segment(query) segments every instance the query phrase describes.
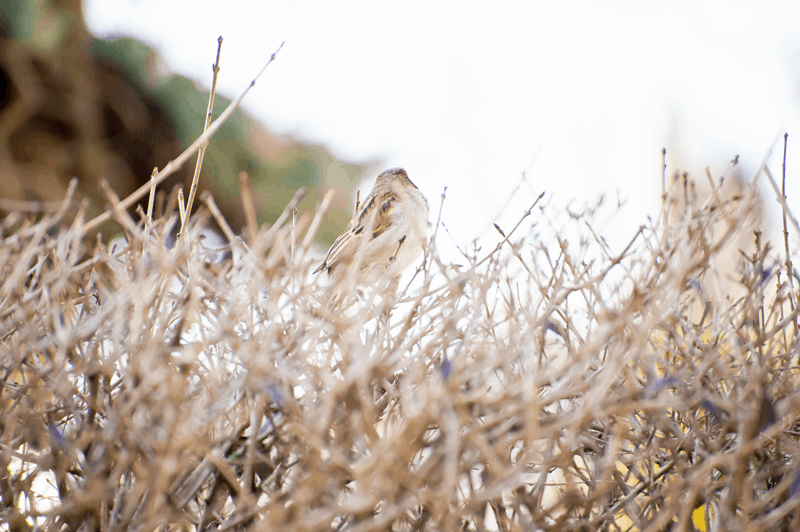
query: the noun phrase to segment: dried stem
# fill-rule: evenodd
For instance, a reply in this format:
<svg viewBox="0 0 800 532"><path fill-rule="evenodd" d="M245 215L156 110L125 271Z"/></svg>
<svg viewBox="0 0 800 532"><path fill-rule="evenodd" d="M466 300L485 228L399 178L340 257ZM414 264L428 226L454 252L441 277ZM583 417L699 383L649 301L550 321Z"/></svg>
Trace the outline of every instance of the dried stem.
<svg viewBox="0 0 800 532"><path fill-rule="evenodd" d="M192 180L188 199L185 210L187 215L183 218L179 236L183 235L191 213L196 192L203 160L209 142L208 138L200 147ZM205 118L203 132L205 133L210 125L216 91L217 80L220 69L219 65L219 61L223 39L221 35L218 39L218 45L215 62L212 66L213 76L206 116Z"/></svg>
<svg viewBox="0 0 800 532"><path fill-rule="evenodd" d="M241 104L244 98L275 57L282 47L283 42L256 77L239 97L231 103L200 137L193 142L180 156L170 162L162 169L154 180L156 185L162 182L179 168L225 123ZM123 209L127 209L146 194L148 193L152 184L148 182L119 203ZM84 227L84 235L88 234L102 224L111 219L112 211L107 211L87 223Z"/></svg>
<svg viewBox="0 0 800 532"><path fill-rule="evenodd" d="M258 225L257 221L254 197L250 178L246 171L239 172L239 187L242 205L244 211L247 230L247 241L252 245L258 233Z"/></svg>
<svg viewBox="0 0 800 532"><path fill-rule="evenodd" d="M150 192L147 211L147 217L148 223L152 222L153 207L155 200L155 196L156 184L155 179L158 174L158 169L156 166L151 173L150 188Z"/></svg>
<svg viewBox="0 0 800 532"><path fill-rule="evenodd" d="M784 133L784 146L782 166L782 176L781 195L783 199L782 204L782 216L785 250L785 262L787 279L790 287L789 294L789 301L791 310L794 311L794 300L795 296L793 284L794 277L793 272L793 268L789 245L789 236L787 224L786 199L786 156L788 141L788 133ZM797 319L793 324L793 334L796 335L798 330Z"/></svg>

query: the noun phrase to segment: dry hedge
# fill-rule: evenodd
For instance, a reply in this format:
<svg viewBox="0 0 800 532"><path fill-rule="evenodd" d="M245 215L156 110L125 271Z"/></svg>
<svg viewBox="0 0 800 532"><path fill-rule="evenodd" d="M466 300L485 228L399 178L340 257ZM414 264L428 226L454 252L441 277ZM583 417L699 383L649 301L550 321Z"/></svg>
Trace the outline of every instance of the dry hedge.
<svg viewBox="0 0 800 532"><path fill-rule="evenodd" d="M703 201L693 193L690 181L675 179L662 217L632 232L630 246L614 254L593 229L591 211L565 216L544 202L527 211L513 230L499 231L496 248L467 253L461 267L441 263L435 236L411 284L399 293L350 292L348 307L329 313L318 304L330 288L310 277L312 235L324 210L318 212L305 237L291 219L291 204L275 226L263 227L249 243L229 233L219 249L205 243L207 222L215 213L212 198L179 240L172 237L171 201L151 225L115 210L128 244L110 248L94 237L84 237L81 212L68 224L64 210L41 219L14 212L1 222L0 368L2 372L0 442L2 464L0 530L382 530L692 530L695 525L720 530L798 530L799 427L796 279L787 283L785 260L759 240L740 256L735 244L742 235L752 241L758 195L753 185L738 196L725 195L721 184ZM721 263L737 260L736 276L726 280Z"/></svg>

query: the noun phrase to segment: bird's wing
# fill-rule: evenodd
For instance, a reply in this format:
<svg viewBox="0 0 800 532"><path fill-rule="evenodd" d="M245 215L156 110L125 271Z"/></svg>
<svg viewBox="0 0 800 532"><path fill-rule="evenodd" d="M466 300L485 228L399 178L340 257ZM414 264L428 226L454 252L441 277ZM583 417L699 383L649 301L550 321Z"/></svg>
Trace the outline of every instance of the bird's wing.
<svg viewBox="0 0 800 532"><path fill-rule="evenodd" d="M385 232L391 224L390 213L397 198L392 191L384 191L376 193L373 191L356 214L351 220L344 232L339 236L329 250L323 262L314 272L315 274L324 270L329 270L336 264L351 257L355 254L364 238L362 234L370 224L372 228L372 233L370 240L376 238Z"/></svg>
<svg viewBox="0 0 800 532"><path fill-rule="evenodd" d="M315 274L324 270L328 270L343 258L351 255L355 252L358 235L353 233L356 226L356 218L353 218L345 230L335 241L327 253L322 263L313 273Z"/></svg>
<svg viewBox="0 0 800 532"><path fill-rule="evenodd" d="M381 194L378 202L376 202L378 209L374 219L372 231L372 240L383 234L388 229L392 222L390 215L394 204L397 200L396 196L392 191L388 191L382 194ZM369 223L369 221L365 221L364 223Z"/></svg>

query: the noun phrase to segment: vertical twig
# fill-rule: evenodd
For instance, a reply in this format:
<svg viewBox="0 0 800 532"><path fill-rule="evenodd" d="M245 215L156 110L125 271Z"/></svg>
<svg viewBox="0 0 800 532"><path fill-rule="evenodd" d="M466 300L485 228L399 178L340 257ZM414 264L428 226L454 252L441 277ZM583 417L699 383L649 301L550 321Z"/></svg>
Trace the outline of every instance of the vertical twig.
<svg viewBox="0 0 800 532"><path fill-rule="evenodd" d="M228 241L229 244L235 242L236 236L230 226L224 218L219 208L216 204L212 194L208 190L201 194L201 200L205 202L207 207L222 231Z"/></svg>
<svg viewBox="0 0 800 532"><path fill-rule="evenodd" d="M291 234L291 242L290 259L292 267L294 267L295 259L296 226L297 216L297 207L295 206L290 210L292 211ZM292 285L293 293L297 294L298 279L294 276L292 280Z"/></svg>
<svg viewBox="0 0 800 532"><path fill-rule="evenodd" d="M661 196L662 202L663 224L666 229L668 222L668 211L666 203L667 202L666 181L666 170L667 166L666 161L666 148L662 148L662 192Z"/></svg>
<svg viewBox="0 0 800 532"><path fill-rule="evenodd" d="M223 112L206 131L177 157L171 161L160 171L156 180L156 184L162 182L184 164L193 153L223 125L238 108L245 97L275 58L285 43L282 42L276 51L271 55L269 60L240 96L236 100L229 104ZM134 203L147 194L150 188L150 184L144 184L119 203L124 210L131 207ZM112 210L107 210L85 224L83 228L83 235L87 234L110 219L114 214ZM0 202L0 209L3 203Z"/></svg>
<svg viewBox="0 0 800 532"><path fill-rule="evenodd" d="M782 322L785 316L784 309L784 305L781 299L783 293L781 279L781 270L776 268L776 300L780 301L779 309L780 315L780 319ZM786 328L784 326L781 331L784 345L784 357L787 362L790 358L786 332ZM789 299L791 304L791 296Z"/></svg>
<svg viewBox="0 0 800 532"><path fill-rule="evenodd" d="M662 195L661 193L662 205L666 200L666 167L667 169L666 160L666 148L662 148Z"/></svg>
<svg viewBox="0 0 800 532"><path fill-rule="evenodd" d="M326 193L318 208L301 245L301 253L303 254L307 253L315 235L318 230L323 218L327 212L333 199L334 193L334 189L329 189Z"/></svg>
<svg viewBox="0 0 800 532"><path fill-rule="evenodd" d="M181 221L181 227L185 226L186 213L186 209L184 201L184 196L182 187L178 189L178 200L179 214Z"/></svg>
<svg viewBox="0 0 800 532"><path fill-rule="evenodd" d="M146 243L149 238L149 234L153 220L152 216L155 197L156 182L155 179L158 174L158 167L155 167L151 173L150 188L150 192L146 217L145 224L144 241L142 247L142 255L144 258L146 247Z"/></svg>
<svg viewBox="0 0 800 532"><path fill-rule="evenodd" d="M158 167L155 167L151 174L150 192L148 206L147 214L147 218L148 222L152 223L153 204L154 204L156 184L155 178L157 177L158 173Z"/></svg>
<svg viewBox="0 0 800 532"><path fill-rule="evenodd" d="M184 231L189 219L196 193L199 176L200 171L205 152L209 142L208 138L201 146L199 151L188 199L185 209L186 215L183 219L179 236L183 235ZM216 57L216 62L212 65L213 77L206 117L203 130L204 134L208 130L211 120L212 113L219 70L219 60L223 38L221 35L218 39L218 47Z"/></svg>
<svg viewBox="0 0 800 532"><path fill-rule="evenodd" d="M292 215L291 238L291 262L294 263L295 240L296 238L295 233L296 227L297 209L295 206L292 210Z"/></svg>
<svg viewBox="0 0 800 532"><path fill-rule="evenodd" d="M785 262L788 280L790 288L789 293L789 301L791 310L794 311L793 269L789 246L789 239L787 223L787 219L786 202L787 198L786 193L786 157L788 141L788 133L784 133L784 147L782 167L782 189L781 194L783 199L782 208L782 213L783 229L785 245ZM796 316L793 320L793 335L797 335L798 326Z"/></svg>
<svg viewBox="0 0 800 532"><path fill-rule="evenodd" d="M246 171L239 172L239 182L240 194L244 212L248 233L248 241L251 247L258 233L258 227L251 182Z"/></svg>

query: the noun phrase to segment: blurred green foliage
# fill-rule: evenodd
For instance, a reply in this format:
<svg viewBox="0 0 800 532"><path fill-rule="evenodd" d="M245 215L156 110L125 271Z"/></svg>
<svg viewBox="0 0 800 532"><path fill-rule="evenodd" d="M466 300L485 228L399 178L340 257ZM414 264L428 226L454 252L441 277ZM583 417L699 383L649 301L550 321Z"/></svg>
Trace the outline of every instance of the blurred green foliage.
<svg viewBox="0 0 800 532"><path fill-rule="evenodd" d="M299 207L300 212L313 209L321 198L320 189L335 184L345 196L365 171L362 165L339 161L323 147L288 141L275 151L281 155L270 158L254 149L249 141L262 126L239 109L227 121L213 137L205 154L202 172L223 211L237 210L239 200L238 179L239 172L246 171L251 178L260 223L273 223L298 189L305 186L309 191ZM143 92L158 102L173 124L180 139L186 147L201 135L208 102L208 93L199 89L195 82L183 76L171 75L159 80L154 72L155 53L147 46L131 38L119 38L111 40L94 40L91 49L94 58L107 61L125 70ZM325 244L330 244L349 221L350 213L334 209L326 218L318 234L318 239ZM217 94L212 119L217 119L231 101ZM240 225L241 220L228 220L235 225Z"/></svg>
<svg viewBox="0 0 800 532"><path fill-rule="evenodd" d="M271 134L265 127L238 109L212 138L207 149L201 171L200 189L210 189L228 222L237 230L244 225L238 182L239 173L246 170L252 182L259 223L273 223L299 187L307 187L307 194L298 207L300 214L313 211L327 188L336 188L340 194L325 219L317 235L321 243L330 244L349 221L349 202L344 199L364 172L364 165L340 161L323 147ZM89 51L95 64L104 64L120 70L139 98L154 102L157 109L164 114L182 145L187 147L202 133L209 95L192 80L176 74L166 74L157 67L158 57L153 49L133 38L126 37L107 40L94 38L85 26L79 0L48 1L0 0L0 35L21 42L43 60L70 69L72 61ZM217 93L212 117L217 118L231 101ZM160 133L153 132L147 142L153 146L165 142ZM149 174L139 176L140 168L136 173L140 184L149 180ZM158 160L157 164L162 168L170 161ZM193 168L194 159L185 166ZM191 183L184 183L187 191Z"/></svg>

